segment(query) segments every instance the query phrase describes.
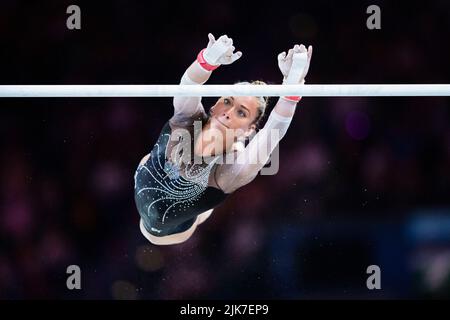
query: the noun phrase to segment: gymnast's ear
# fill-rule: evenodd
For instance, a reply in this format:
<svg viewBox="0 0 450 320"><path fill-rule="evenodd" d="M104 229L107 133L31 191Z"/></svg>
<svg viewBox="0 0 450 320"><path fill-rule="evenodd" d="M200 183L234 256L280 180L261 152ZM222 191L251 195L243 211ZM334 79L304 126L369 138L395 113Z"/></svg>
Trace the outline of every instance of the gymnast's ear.
<svg viewBox="0 0 450 320"><path fill-rule="evenodd" d="M248 127L250 128L246 130L244 134L246 138L250 137L255 131L256 133L256 125L254 124L252 124Z"/></svg>

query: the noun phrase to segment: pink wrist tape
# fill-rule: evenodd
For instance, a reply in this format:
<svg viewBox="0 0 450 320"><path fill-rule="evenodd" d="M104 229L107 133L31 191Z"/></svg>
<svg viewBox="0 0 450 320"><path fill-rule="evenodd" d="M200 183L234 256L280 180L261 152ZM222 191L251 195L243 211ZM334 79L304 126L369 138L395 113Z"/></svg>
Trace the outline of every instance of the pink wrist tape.
<svg viewBox="0 0 450 320"><path fill-rule="evenodd" d="M303 97L297 96L284 96L283 98L287 100L295 102L299 102L302 98Z"/></svg>
<svg viewBox="0 0 450 320"><path fill-rule="evenodd" d="M197 57L197 61L203 69L207 70L208 71L212 71L218 68L220 65L215 66L213 65L208 64L204 58L203 54L206 49L206 48L202 50L201 50L198 55Z"/></svg>

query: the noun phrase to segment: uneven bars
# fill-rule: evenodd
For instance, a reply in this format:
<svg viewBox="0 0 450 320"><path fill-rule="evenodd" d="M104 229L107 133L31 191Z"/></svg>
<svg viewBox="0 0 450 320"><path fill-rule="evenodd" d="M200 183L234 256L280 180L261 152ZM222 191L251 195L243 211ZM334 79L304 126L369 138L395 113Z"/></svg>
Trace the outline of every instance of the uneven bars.
<svg viewBox="0 0 450 320"><path fill-rule="evenodd" d="M0 98L75 97L158 97L191 96L215 97L224 96L288 96L321 97L390 96L450 96L450 84L347 84L333 85L327 84L325 85L0 85Z"/></svg>

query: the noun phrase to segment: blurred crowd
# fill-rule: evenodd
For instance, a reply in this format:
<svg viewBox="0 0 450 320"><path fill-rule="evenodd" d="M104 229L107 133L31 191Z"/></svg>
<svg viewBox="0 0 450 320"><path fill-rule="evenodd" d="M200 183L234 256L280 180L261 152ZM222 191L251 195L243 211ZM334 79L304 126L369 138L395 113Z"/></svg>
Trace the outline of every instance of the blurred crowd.
<svg viewBox="0 0 450 320"><path fill-rule="evenodd" d="M173 113L171 98L0 99L1 160L0 177L0 299L58 298L67 299L97 299L381 298L450 297L450 101L449 97L347 98L304 98L299 104L294 121L279 146L280 168L275 176L260 176L230 196L185 244L155 247L140 234L133 194L133 176L140 159L151 150L163 126ZM213 1L200 6L185 2L175 8L168 2L114 1L90 3L81 0L82 30L72 32L65 27L67 1L46 4L7 0L0 3L0 84L176 84L199 51L207 44L207 33L230 35L243 56L238 63L217 69L208 83L215 84L257 79L276 84L281 82L276 56L297 42L315 46L307 84L373 83L449 83L450 4L446 1L396 3L378 0L382 15L382 30L368 30L365 24L367 3L295 2L280 8L280 3ZM383 273L383 290L373 292L366 289L367 265L379 265ZM82 269L82 290L67 290L67 266L75 264ZM214 104L214 98L203 98L205 109ZM277 99L272 96L269 112Z"/></svg>

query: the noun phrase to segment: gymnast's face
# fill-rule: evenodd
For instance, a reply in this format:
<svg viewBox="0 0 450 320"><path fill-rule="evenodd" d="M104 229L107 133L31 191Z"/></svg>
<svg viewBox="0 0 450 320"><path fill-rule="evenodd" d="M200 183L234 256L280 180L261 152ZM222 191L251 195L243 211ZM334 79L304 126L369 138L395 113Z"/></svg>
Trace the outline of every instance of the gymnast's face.
<svg viewBox="0 0 450 320"><path fill-rule="evenodd" d="M221 97L210 110L211 115L209 122L210 127L221 131L225 138L227 129L232 129L233 137L249 136L256 127L253 123L255 121L258 114L258 101L256 97L250 96L244 96L240 97L234 96Z"/></svg>

